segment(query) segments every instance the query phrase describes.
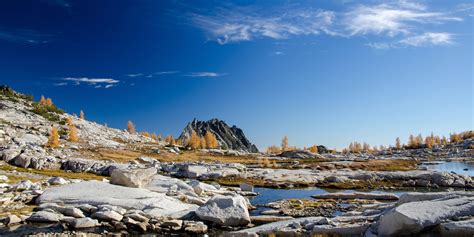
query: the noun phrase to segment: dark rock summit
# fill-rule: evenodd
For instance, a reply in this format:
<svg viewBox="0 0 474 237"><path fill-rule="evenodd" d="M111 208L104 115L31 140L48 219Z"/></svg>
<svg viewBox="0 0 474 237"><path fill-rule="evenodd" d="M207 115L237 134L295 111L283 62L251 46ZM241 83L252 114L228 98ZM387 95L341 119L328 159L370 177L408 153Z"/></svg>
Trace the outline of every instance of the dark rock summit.
<svg viewBox="0 0 474 237"><path fill-rule="evenodd" d="M201 121L194 119L193 121L187 124L179 138L185 141L189 140L191 136L193 129L200 136L204 136L207 131L214 133L220 145L223 149L240 150L250 152L258 152L257 147L248 140L245 136L243 131L235 125L231 127L227 125L224 121L217 119L213 119L206 121Z"/></svg>

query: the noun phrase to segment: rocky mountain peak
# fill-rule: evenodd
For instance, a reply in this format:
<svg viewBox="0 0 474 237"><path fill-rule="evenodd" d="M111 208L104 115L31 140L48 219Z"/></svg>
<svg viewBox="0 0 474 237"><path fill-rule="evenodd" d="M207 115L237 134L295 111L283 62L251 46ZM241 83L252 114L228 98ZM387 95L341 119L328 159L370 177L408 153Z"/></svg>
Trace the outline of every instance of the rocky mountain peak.
<svg viewBox="0 0 474 237"><path fill-rule="evenodd" d="M221 120L216 118L213 118L207 121L202 121L194 118L183 130L179 138L185 141L189 140L191 136L193 129L200 136L204 136L207 131L214 133L221 147L225 149L240 150L250 152L258 152L257 147L248 140L245 136L243 131L239 128L234 125L231 127Z"/></svg>

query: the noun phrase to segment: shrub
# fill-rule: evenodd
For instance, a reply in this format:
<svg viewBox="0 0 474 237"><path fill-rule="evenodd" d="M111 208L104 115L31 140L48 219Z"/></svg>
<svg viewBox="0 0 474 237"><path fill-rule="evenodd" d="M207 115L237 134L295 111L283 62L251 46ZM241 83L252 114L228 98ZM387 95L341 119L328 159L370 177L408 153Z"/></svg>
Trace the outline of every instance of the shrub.
<svg viewBox="0 0 474 237"><path fill-rule="evenodd" d="M51 106L47 106L41 103L34 103L32 104L33 108L30 111L41 116L50 121L54 122L58 122L61 120L58 114L62 114L65 112L53 105Z"/></svg>
<svg viewBox="0 0 474 237"><path fill-rule="evenodd" d="M23 99L29 101L33 101L33 99L34 99L32 95L28 95L22 94L16 92L10 88L6 86L0 86L0 95L4 96L7 99L14 102L19 102L19 99Z"/></svg>

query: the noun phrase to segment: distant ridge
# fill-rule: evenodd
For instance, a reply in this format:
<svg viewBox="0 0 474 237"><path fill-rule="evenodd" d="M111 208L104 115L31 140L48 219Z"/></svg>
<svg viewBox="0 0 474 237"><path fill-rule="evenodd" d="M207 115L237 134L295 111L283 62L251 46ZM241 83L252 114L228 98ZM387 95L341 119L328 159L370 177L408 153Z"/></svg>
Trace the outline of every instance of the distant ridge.
<svg viewBox="0 0 474 237"><path fill-rule="evenodd" d="M183 130L179 138L184 141L189 141L193 129L200 136L204 136L207 131L209 131L215 134L220 146L224 149L239 150L250 152L258 152L257 147L248 140L245 136L243 130L235 126L235 125L231 127L221 120L216 118L206 121L202 121L195 119L189 123L187 125Z"/></svg>

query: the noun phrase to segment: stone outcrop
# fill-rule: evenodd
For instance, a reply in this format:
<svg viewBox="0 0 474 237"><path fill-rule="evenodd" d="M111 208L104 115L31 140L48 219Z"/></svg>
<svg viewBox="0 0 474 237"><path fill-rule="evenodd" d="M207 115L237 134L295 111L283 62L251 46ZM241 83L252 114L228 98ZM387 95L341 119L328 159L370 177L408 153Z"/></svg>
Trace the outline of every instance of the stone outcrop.
<svg viewBox="0 0 474 237"><path fill-rule="evenodd" d="M308 151L304 150L294 150L290 151L286 151L282 152L279 156L289 158L296 158L300 159L315 158L316 156L316 155Z"/></svg>
<svg viewBox="0 0 474 237"><path fill-rule="evenodd" d="M468 220L458 221L454 221L440 224L439 229L441 236L445 237L452 236L465 237L469 237L474 236L474 219L470 219Z"/></svg>
<svg viewBox="0 0 474 237"><path fill-rule="evenodd" d="M437 225L453 218L458 218L464 216L470 216L474 215L474 197L457 197L459 198L440 199L429 201L421 201L405 203L393 209L381 216L378 229L378 234L382 236L394 236L416 234L426 229Z"/></svg>
<svg viewBox="0 0 474 237"><path fill-rule="evenodd" d="M111 173L111 178L110 183L124 186L129 187L134 187L141 188L147 185L153 178L157 173L157 169L152 167L153 168L141 169L114 169Z"/></svg>
<svg viewBox="0 0 474 237"><path fill-rule="evenodd" d="M213 119L206 121L200 121L195 118L192 122L188 123L181 134L179 138L184 141L188 141L190 139L193 129L200 136L204 136L207 131L211 132L215 134L220 146L224 149L236 150L240 150L253 153L258 151L257 147L248 140L241 129L235 126L229 127L224 121L217 119Z"/></svg>
<svg viewBox="0 0 474 237"><path fill-rule="evenodd" d="M250 218L249 213L247 207L247 203L245 199L241 196L216 196L212 198L202 206L195 211L196 215L202 220L206 221L210 221L216 224L224 226L242 226L246 225L250 223Z"/></svg>
<svg viewBox="0 0 474 237"><path fill-rule="evenodd" d="M49 189L44 192L37 200L37 204L50 203L55 203L64 205L77 206L87 204L95 206L104 205L116 206L126 209L132 209L141 210L153 216L183 216L196 209L197 205L188 204L167 196L165 194L153 192L145 189L137 188L132 188L120 186L98 181L84 181L86 182L75 183Z"/></svg>

